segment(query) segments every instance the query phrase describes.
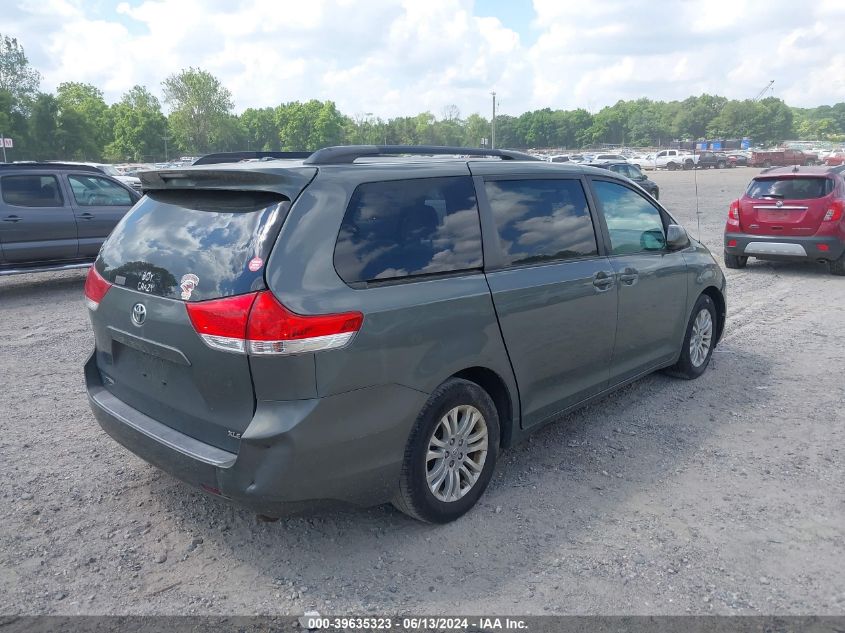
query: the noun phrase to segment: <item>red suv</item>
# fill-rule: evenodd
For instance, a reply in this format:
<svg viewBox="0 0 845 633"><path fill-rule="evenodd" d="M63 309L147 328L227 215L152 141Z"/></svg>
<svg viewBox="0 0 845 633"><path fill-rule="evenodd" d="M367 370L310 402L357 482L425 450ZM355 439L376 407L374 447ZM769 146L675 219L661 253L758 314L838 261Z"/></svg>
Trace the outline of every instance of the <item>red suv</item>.
<svg viewBox="0 0 845 633"><path fill-rule="evenodd" d="M724 260L727 268L744 268L750 255L765 260L814 260L828 262L831 274L845 276L845 182L841 175L819 168L785 167L768 170L754 178L741 198L731 203L724 235Z"/></svg>

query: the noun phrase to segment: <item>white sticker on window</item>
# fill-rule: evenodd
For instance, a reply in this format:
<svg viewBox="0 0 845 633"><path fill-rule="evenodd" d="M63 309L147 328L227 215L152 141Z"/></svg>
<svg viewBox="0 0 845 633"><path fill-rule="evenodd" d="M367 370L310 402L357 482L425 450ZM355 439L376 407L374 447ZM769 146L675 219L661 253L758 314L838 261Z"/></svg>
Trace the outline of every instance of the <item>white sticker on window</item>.
<svg viewBox="0 0 845 633"><path fill-rule="evenodd" d="M195 274L189 273L183 276L180 281L181 297L184 300L189 300L193 291L199 283L199 278Z"/></svg>

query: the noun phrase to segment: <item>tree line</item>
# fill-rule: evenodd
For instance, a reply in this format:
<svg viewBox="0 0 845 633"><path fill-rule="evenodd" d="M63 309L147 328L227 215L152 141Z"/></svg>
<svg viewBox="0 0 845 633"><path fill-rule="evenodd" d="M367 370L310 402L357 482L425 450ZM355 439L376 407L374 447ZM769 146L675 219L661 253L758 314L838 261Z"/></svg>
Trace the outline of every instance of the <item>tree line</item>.
<svg viewBox="0 0 845 633"><path fill-rule="evenodd" d="M236 115L231 92L212 74L200 68L184 69L167 77L161 85L166 115L158 98L146 86L134 86L115 103L107 104L99 87L75 81L60 83L54 94L40 91L41 74L31 66L21 45L13 38L0 34L0 134L14 139L15 147L9 160L66 160L152 162L180 156L232 150L300 151L341 144L424 144L478 147L491 137L491 121L476 112L464 118L456 106L447 106L438 117L430 112L386 119L363 113L350 116L339 111L333 101L286 102L273 107L250 108ZM675 140L750 138L755 144L770 145L788 139L845 141L845 103L806 109L795 108L774 97L758 100L733 100L703 93L680 101L656 101L645 98L618 102L593 114L583 109L567 110L544 108L516 116L500 115L496 117L496 146L514 148L577 148L602 145L665 146Z"/></svg>

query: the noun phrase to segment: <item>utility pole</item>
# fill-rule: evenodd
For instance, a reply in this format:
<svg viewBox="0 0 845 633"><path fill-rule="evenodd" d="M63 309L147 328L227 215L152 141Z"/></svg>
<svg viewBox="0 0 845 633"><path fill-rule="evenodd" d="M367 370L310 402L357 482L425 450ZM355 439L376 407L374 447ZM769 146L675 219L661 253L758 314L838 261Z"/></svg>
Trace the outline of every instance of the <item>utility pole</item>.
<svg viewBox="0 0 845 633"><path fill-rule="evenodd" d="M495 149L496 129L496 92L492 91L491 93L493 101L492 119L491 132L491 149Z"/></svg>
<svg viewBox="0 0 845 633"><path fill-rule="evenodd" d="M165 150L165 162L169 162L168 153L167 142L172 137L169 137L166 132L165 135L161 138L164 140Z"/></svg>
<svg viewBox="0 0 845 633"><path fill-rule="evenodd" d="M365 118L364 122L366 125L367 137L369 136L369 132L371 125L371 119L373 115L372 111L364 113ZM362 142L367 144L367 140L362 133Z"/></svg>

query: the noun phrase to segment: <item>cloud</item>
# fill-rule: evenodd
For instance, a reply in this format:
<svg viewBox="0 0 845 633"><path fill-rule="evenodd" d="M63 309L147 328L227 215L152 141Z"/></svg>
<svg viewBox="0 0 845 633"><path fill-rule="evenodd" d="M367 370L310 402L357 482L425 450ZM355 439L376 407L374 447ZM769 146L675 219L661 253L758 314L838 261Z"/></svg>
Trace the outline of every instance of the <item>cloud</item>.
<svg viewBox="0 0 845 633"><path fill-rule="evenodd" d="M518 114L527 109L584 107L593 111L624 98L680 99L704 92L749 99L775 78L774 93L793 105L809 106L845 100L839 27L845 22L845 7L837 0L822 0L797 7L792 0L715 0L681 3L665 0L633 4L619 0L591 3L557 0L536 0L524 9L533 16L530 38L494 16L479 16L472 0L311 0L307 3L266 0L130 0L92 3L81 0L20 0L4 3L3 33L18 37L44 78L43 89L52 90L63 81L86 81L102 88L108 101L116 101L125 90L140 82L159 95L161 80L187 66L199 66L218 76L233 92L237 110L312 98L333 100L348 114L369 112L382 117L415 114L426 109L438 115L447 104L457 104L463 114L489 111L489 90L496 89L503 113Z"/></svg>

